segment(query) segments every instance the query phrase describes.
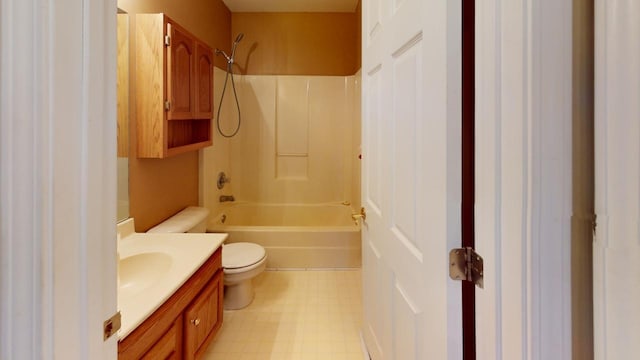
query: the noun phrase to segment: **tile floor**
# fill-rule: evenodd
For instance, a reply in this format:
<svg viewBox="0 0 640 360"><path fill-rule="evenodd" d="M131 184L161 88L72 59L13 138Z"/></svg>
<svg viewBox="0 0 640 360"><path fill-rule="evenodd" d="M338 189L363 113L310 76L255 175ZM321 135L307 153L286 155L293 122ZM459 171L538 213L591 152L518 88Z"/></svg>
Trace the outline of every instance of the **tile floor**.
<svg viewBox="0 0 640 360"><path fill-rule="evenodd" d="M224 323L219 333L207 350L204 359L209 360L267 360L271 359L320 360L328 359L335 360L364 360L360 340L360 329L362 321L361 284L361 270L346 270L344 271L267 271L253 280L256 294L254 301L245 309L224 311Z"/></svg>

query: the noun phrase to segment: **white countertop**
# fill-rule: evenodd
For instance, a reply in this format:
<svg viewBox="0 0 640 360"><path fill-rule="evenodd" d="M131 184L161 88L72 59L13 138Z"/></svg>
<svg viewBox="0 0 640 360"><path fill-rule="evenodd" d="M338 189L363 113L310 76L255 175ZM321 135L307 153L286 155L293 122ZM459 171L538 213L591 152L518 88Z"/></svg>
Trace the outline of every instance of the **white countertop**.
<svg viewBox="0 0 640 360"><path fill-rule="evenodd" d="M156 310L181 286L196 272L199 268L221 245L227 239L227 234L202 233L155 234L147 233L132 233L121 239L118 246L120 260L119 264L118 307L121 312L121 328L118 334L120 340L125 338L129 334Z"/></svg>

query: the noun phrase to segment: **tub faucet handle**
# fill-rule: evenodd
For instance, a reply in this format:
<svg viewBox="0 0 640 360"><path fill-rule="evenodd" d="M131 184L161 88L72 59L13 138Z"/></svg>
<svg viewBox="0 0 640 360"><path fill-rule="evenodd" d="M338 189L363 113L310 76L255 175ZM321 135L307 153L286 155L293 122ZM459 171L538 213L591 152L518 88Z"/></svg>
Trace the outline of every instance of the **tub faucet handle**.
<svg viewBox="0 0 640 360"><path fill-rule="evenodd" d="M225 183L229 183L231 181L229 177L228 178L224 172L220 172L218 175L217 183L217 187L218 189L222 189L223 188Z"/></svg>

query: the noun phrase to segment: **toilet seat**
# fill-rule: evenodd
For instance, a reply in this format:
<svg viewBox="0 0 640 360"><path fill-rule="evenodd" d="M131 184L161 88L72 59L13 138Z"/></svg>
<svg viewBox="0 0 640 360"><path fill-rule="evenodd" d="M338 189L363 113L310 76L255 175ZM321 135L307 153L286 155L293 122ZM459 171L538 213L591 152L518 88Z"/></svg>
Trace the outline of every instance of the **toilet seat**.
<svg viewBox="0 0 640 360"><path fill-rule="evenodd" d="M253 268L259 266L266 256L266 252L264 248L257 244L253 243L240 242L223 245L222 254L222 266L224 269L225 273L233 273L251 270Z"/></svg>

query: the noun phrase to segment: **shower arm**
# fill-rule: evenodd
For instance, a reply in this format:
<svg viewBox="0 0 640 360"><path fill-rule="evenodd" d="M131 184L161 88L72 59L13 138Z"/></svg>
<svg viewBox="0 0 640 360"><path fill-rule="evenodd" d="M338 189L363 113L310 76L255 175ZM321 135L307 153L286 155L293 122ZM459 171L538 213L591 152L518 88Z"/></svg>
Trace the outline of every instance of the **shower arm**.
<svg viewBox="0 0 640 360"><path fill-rule="evenodd" d="M217 48L215 50L215 54L218 55L222 54L225 58L228 64L232 64L234 60L233 59L233 58L228 56L224 51Z"/></svg>

